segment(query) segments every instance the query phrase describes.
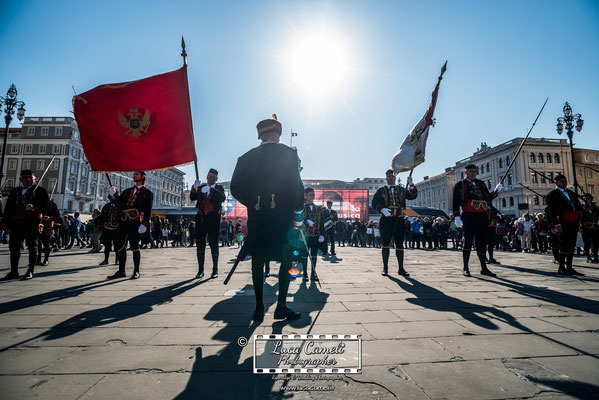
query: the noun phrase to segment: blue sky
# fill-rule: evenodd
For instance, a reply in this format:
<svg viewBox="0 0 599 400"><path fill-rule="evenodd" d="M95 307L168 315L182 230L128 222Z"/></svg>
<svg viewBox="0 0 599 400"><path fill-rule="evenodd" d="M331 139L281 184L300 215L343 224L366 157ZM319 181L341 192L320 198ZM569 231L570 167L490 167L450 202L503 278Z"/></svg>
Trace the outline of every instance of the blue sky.
<svg viewBox="0 0 599 400"><path fill-rule="evenodd" d="M0 2L0 46L6 56L0 66L0 91L3 95L11 83L16 84L29 116L71 115L72 84L80 93L103 83L132 80L176 69L181 65L179 41L183 34L187 43L191 100L201 179L212 166L220 171L220 181L230 179L237 157L258 144L255 124L275 112L284 126L282 141L288 145L290 128L299 133L295 140L304 169L301 177L349 180L366 177L382 177L403 138L424 113L443 62L448 59L448 69L442 82L435 116L438 122L429 135L426 162L414 170L416 180L439 173L476 150L482 140L492 146L525 134L546 97L551 98L532 135L557 139L555 124L566 100L586 120L582 133L575 133L575 144L582 147L599 149L599 1L318 1L199 1L193 2L117 1L26 1ZM185 166L188 181L194 181L193 167Z"/></svg>

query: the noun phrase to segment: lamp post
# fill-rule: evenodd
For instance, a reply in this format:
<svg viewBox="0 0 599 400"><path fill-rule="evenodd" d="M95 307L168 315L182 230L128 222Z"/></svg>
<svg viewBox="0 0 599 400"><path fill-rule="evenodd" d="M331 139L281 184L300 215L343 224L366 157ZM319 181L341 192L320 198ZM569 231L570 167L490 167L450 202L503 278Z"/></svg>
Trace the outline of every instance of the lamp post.
<svg viewBox="0 0 599 400"><path fill-rule="evenodd" d="M5 134L3 142L2 153L0 163L0 187L2 187L2 182L4 175L4 167L7 145L7 141L9 133L9 126L12 121L12 116L15 111L15 107L17 107L17 117L20 122L23 118L25 113L25 103L17 100L17 89L13 83L8 90L6 97L0 97L0 113L2 110L2 106L4 106L5 118L6 125Z"/></svg>
<svg viewBox="0 0 599 400"><path fill-rule="evenodd" d="M557 132L560 136L563 132L564 126L565 123L566 133L569 139L570 146L574 177L574 188L576 193L578 193L578 184L576 174L573 146L573 132L572 128L575 128L579 133L581 130L584 122L580 114L573 114L572 109L567 101L563 108L564 116L557 119L558 122L556 126ZM574 127L574 123L576 124Z"/></svg>

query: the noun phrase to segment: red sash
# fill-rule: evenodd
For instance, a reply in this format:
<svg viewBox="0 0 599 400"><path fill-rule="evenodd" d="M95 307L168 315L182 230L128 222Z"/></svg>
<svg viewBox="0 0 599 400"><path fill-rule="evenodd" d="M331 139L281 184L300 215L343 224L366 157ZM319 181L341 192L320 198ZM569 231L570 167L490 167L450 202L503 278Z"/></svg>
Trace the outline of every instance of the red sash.
<svg viewBox="0 0 599 400"><path fill-rule="evenodd" d="M559 215L559 221L562 222L574 222L578 221L579 217L579 215L578 211L574 210L568 210L566 211L565 211Z"/></svg>

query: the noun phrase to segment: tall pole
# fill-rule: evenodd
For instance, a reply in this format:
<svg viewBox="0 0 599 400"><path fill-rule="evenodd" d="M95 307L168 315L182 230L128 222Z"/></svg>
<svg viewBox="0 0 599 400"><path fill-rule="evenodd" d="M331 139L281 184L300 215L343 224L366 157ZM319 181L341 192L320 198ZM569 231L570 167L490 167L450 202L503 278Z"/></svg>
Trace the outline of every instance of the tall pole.
<svg viewBox="0 0 599 400"><path fill-rule="evenodd" d="M566 133L569 139L573 172L574 189L576 194L578 194L578 186L576 170L574 153L573 146L573 132L572 128L575 128L579 133L582 129L584 121L582 119L581 114L574 114L571 107L567 101L563 108L564 116L557 119L558 122L556 126L557 131L561 136L565 123ZM574 121L577 124L574 127Z"/></svg>
<svg viewBox="0 0 599 400"><path fill-rule="evenodd" d="M5 130L5 134L3 142L3 148L0 163L0 187L2 187L2 181L4 177L4 167L8 136L9 134L9 127L12 120L12 116L15 111L15 107L18 107L17 114L17 119L22 120L26 109L24 107L25 103L17 99L18 92L14 84L11 84L6 97L0 97L0 112L1 110L1 106L4 105L5 119L6 125Z"/></svg>

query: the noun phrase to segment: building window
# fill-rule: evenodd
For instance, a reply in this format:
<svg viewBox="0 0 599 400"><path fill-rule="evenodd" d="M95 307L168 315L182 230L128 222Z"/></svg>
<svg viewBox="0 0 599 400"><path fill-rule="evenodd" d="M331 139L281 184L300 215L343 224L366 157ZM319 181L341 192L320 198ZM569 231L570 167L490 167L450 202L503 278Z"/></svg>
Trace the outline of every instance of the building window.
<svg viewBox="0 0 599 400"><path fill-rule="evenodd" d="M587 170L587 176L588 178L592 178L592 172L589 168L589 170Z"/></svg>
<svg viewBox="0 0 599 400"><path fill-rule="evenodd" d="M24 159L22 163L22 169L31 169L31 160L25 159Z"/></svg>
<svg viewBox="0 0 599 400"><path fill-rule="evenodd" d="M39 145L39 154L46 154L46 146L45 144L43 145Z"/></svg>
<svg viewBox="0 0 599 400"><path fill-rule="evenodd" d="M533 204L535 205L539 205L539 200L538 196L535 195L533 198Z"/></svg>
<svg viewBox="0 0 599 400"><path fill-rule="evenodd" d="M534 184L538 183L538 181L537 174L533 172L531 172L531 183L535 183Z"/></svg>
<svg viewBox="0 0 599 400"><path fill-rule="evenodd" d="M87 191L87 183L85 182L81 182L80 185L80 194L85 194Z"/></svg>
<svg viewBox="0 0 599 400"><path fill-rule="evenodd" d="M541 183L544 183L542 184L546 183L545 175L542 175L541 178Z"/></svg>
<svg viewBox="0 0 599 400"><path fill-rule="evenodd" d="M546 162L548 163L552 163L552 157L550 153L547 153L546 156Z"/></svg>
<svg viewBox="0 0 599 400"><path fill-rule="evenodd" d="M499 158L499 168L503 168L503 158Z"/></svg>
<svg viewBox="0 0 599 400"><path fill-rule="evenodd" d="M594 195L594 185L588 185L588 192L589 194Z"/></svg>
<svg viewBox="0 0 599 400"><path fill-rule="evenodd" d="M61 127L57 127L55 130L55 136L62 136L63 128Z"/></svg>
<svg viewBox="0 0 599 400"><path fill-rule="evenodd" d="M513 207L514 205L514 201L513 197L510 197L509 200L510 207Z"/></svg>
<svg viewBox="0 0 599 400"><path fill-rule="evenodd" d="M511 187L513 183L512 182L512 175L510 174L509 173L507 178L508 182L508 188L512 188Z"/></svg>
<svg viewBox="0 0 599 400"><path fill-rule="evenodd" d="M51 192L52 191L55 189L55 185L57 184L57 180L55 179L49 179L48 184L48 188Z"/></svg>
<svg viewBox="0 0 599 400"><path fill-rule="evenodd" d="M589 161L589 155L585 153L584 156L584 161L587 162Z"/></svg>
<svg viewBox="0 0 599 400"><path fill-rule="evenodd" d="M25 144L24 147L23 153L26 154L32 154L33 146L34 145L29 144Z"/></svg>
<svg viewBox="0 0 599 400"><path fill-rule="evenodd" d="M59 166L59 160L55 159L52 163L51 169L53 170L57 170Z"/></svg>
<svg viewBox="0 0 599 400"><path fill-rule="evenodd" d="M482 174L483 172L484 174L485 170L484 163L483 165L481 165L480 169Z"/></svg>
<svg viewBox="0 0 599 400"><path fill-rule="evenodd" d="M506 166L509 167L511 161L511 157L508 155L506 158Z"/></svg>
<svg viewBox="0 0 599 400"><path fill-rule="evenodd" d="M581 169L577 169L577 175L580 177L582 177L582 171Z"/></svg>
<svg viewBox="0 0 599 400"><path fill-rule="evenodd" d="M595 155L594 157L594 161L597 163L599 163L599 155Z"/></svg>
<svg viewBox="0 0 599 400"><path fill-rule="evenodd" d="M553 176L553 172L548 172L547 176L548 176L550 183L552 182L554 174Z"/></svg>
<svg viewBox="0 0 599 400"><path fill-rule="evenodd" d="M13 179L7 179L6 182L6 188L4 188L8 191L12 190L14 188L15 184Z"/></svg>
<svg viewBox="0 0 599 400"><path fill-rule="evenodd" d="M52 149L52 153L55 154L60 154L61 152L61 145L59 144L54 144Z"/></svg>
<svg viewBox="0 0 599 400"><path fill-rule="evenodd" d="M33 136L35 133L35 127L28 127L27 131L27 135L29 136Z"/></svg>
<svg viewBox="0 0 599 400"><path fill-rule="evenodd" d="M530 162L532 163L536 163L536 157L534 153L530 153Z"/></svg>
<svg viewBox="0 0 599 400"><path fill-rule="evenodd" d="M504 198L502 198L502 207L506 207L506 199Z"/></svg>
<svg viewBox="0 0 599 400"><path fill-rule="evenodd" d="M560 158L559 154L555 153L554 156L554 162L557 164L561 163L560 162Z"/></svg>
<svg viewBox="0 0 599 400"><path fill-rule="evenodd" d="M19 154L19 151L20 149L18 144L12 144L10 154Z"/></svg>
<svg viewBox="0 0 599 400"><path fill-rule="evenodd" d="M12 170L16 170L17 166L17 160L15 159L10 159L8 165L8 169Z"/></svg>
<svg viewBox="0 0 599 400"><path fill-rule="evenodd" d="M68 204L68 208L69 210L73 210L73 202L74 201L70 200L66 203Z"/></svg>
<svg viewBox="0 0 599 400"><path fill-rule="evenodd" d="M545 195L542 199L542 204L545 205L547 204L546 196Z"/></svg>
<svg viewBox="0 0 599 400"><path fill-rule="evenodd" d="M488 189L491 189L491 180L489 180L488 179L487 184Z"/></svg>
<svg viewBox="0 0 599 400"><path fill-rule="evenodd" d="M543 163L544 161L544 157L542 153L539 153L538 156L538 161L539 163Z"/></svg>
<svg viewBox="0 0 599 400"><path fill-rule="evenodd" d="M71 173L76 174L77 174L78 170L78 164L76 163L72 163L71 166Z"/></svg>
<svg viewBox="0 0 599 400"><path fill-rule="evenodd" d="M49 131L49 127L42 127L41 131L41 135L44 136L48 136Z"/></svg>
<svg viewBox="0 0 599 400"><path fill-rule="evenodd" d="M45 160L37 160L36 169L39 170L43 171L45 167Z"/></svg>

